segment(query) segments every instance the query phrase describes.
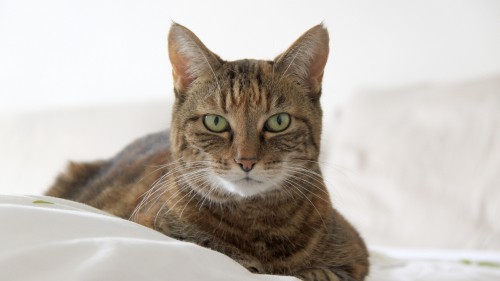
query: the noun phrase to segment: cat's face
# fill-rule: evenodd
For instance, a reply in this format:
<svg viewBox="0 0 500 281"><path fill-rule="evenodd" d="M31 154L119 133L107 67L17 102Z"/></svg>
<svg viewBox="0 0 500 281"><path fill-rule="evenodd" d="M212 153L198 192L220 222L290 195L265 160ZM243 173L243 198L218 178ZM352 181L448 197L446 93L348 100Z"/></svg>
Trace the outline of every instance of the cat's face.
<svg viewBox="0 0 500 281"><path fill-rule="evenodd" d="M302 36L290 49L273 61L246 60L226 62L211 52L187 29L174 24L169 37L169 49L174 72L176 99L173 115L172 132L173 153L183 171L183 182L212 199L217 200L263 195L269 192L280 192L287 185L300 185L304 178L299 176L316 164L319 152L321 128L321 111L319 100L323 70L328 52L328 35L322 26L315 27Z"/></svg>

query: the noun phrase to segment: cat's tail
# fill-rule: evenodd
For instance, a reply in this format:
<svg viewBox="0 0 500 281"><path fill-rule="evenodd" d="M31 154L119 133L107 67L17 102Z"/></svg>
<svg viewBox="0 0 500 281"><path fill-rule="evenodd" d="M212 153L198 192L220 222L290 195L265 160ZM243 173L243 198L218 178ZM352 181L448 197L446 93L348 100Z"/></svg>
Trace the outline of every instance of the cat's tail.
<svg viewBox="0 0 500 281"><path fill-rule="evenodd" d="M96 161L94 162L81 163L73 162L69 162L65 171L56 178L55 182L45 193L45 195L67 199L76 201L84 188L86 186L101 172L107 161Z"/></svg>

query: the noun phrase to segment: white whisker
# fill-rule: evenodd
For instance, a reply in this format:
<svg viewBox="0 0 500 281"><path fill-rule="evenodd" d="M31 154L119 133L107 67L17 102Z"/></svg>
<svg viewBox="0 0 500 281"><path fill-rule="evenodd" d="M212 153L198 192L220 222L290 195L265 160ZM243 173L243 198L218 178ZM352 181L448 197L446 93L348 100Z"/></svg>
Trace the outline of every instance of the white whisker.
<svg viewBox="0 0 500 281"><path fill-rule="evenodd" d="M175 165L179 165L176 167L174 166L173 168L153 182L153 183L149 189L141 195L142 199L131 214L130 218L137 218L140 211L144 206L158 199L181 180L181 177L175 177L172 179L168 179L173 175L182 171L194 168L204 168L206 163L210 163L213 161L207 160L187 162L182 163L183 159L179 158L173 162L165 165L160 165L160 169L164 167L169 167ZM198 171L194 171L183 175L194 176L198 174ZM148 210L149 210L155 204L151 204Z"/></svg>
<svg viewBox="0 0 500 281"><path fill-rule="evenodd" d="M291 190L295 190L298 192L312 205L316 212L319 216L324 226L326 231L327 231L327 227L322 215L321 214L315 205L311 200L311 199L307 197L307 195L302 192L299 187L297 187L293 181L289 181L288 179L284 180L294 188L294 189Z"/></svg>

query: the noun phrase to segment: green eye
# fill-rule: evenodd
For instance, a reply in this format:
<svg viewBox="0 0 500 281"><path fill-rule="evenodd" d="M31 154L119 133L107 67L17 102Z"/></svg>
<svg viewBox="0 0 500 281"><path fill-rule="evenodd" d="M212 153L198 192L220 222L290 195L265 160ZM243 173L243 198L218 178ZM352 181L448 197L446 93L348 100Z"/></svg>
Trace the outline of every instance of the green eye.
<svg viewBox="0 0 500 281"><path fill-rule="evenodd" d="M285 130L289 127L291 120L290 115L286 113L280 113L272 116L266 121L265 125L265 129L272 132L280 132Z"/></svg>
<svg viewBox="0 0 500 281"><path fill-rule="evenodd" d="M217 115L209 114L204 116L203 122L206 128L211 131L214 132L219 133L228 130L229 126L229 124L226 119L221 116Z"/></svg>

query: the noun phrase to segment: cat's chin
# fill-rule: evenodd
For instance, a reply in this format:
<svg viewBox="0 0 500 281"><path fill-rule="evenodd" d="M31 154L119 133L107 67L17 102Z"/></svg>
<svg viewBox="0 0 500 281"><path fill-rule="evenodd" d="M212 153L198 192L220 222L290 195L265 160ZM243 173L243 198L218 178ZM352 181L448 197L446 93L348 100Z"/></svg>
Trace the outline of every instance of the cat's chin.
<svg viewBox="0 0 500 281"><path fill-rule="evenodd" d="M274 189L274 185L269 183L250 178L243 178L239 180L234 181L230 181L217 176L217 179L220 183L221 188L225 191L235 196L244 198L251 197L256 195L261 194Z"/></svg>

